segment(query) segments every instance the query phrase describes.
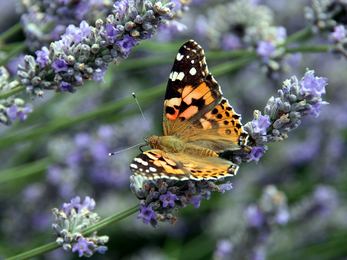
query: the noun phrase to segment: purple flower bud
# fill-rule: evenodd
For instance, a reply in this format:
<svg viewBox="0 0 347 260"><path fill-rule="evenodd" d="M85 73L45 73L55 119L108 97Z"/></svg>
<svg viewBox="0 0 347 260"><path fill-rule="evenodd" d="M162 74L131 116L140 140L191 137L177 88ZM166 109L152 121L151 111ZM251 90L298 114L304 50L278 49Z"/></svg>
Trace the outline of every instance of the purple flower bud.
<svg viewBox="0 0 347 260"><path fill-rule="evenodd" d="M265 216L263 212L255 205L251 205L247 207L244 214L249 226L252 227L259 228L263 226L265 220Z"/></svg>
<svg viewBox="0 0 347 260"><path fill-rule="evenodd" d="M328 81L328 79L327 78L315 77L314 75L314 71L307 71L303 79L299 82L299 86L301 87L300 92L301 95L311 94L315 96L320 97L325 94L325 87Z"/></svg>
<svg viewBox="0 0 347 260"><path fill-rule="evenodd" d="M63 206L61 210L62 210L67 214L69 214L72 208L76 207L77 208L80 202L80 197L78 196L70 200L71 203L63 203Z"/></svg>
<svg viewBox="0 0 347 260"><path fill-rule="evenodd" d="M261 147L253 147L251 153L247 156L248 160L248 162L250 162L254 160L254 162L255 160L257 164L259 160L263 155L263 154L265 151L266 150Z"/></svg>
<svg viewBox="0 0 347 260"><path fill-rule="evenodd" d="M322 102L317 102L317 103L313 105L309 112L310 114L315 116L316 118L320 115L321 111L321 107L322 105L326 105L329 104L329 103L325 101L320 101Z"/></svg>
<svg viewBox="0 0 347 260"><path fill-rule="evenodd" d="M346 37L346 30L344 26L345 25L334 26L334 31L331 35L333 39L337 42L338 42L342 39Z"/></svg>
<svg viewBox="0 0 347 260"><path fill-rule="evenodd" d="M17 112L17 116L20 118L20 122L21 122L25 121L27 117L27 113L29 113L33 111L30 105L29 104L25 104L27 105L23 108L19 108Z"/></svg>
<svg viewBox="0 0 347 260"><path fill-rule="evenodd" d="M14 121L16 119L17 115L18 107L13 104L11 107L6 108L6 113L8 117L9 117Z"/></svg>
<svg viewBox="0 0 347 260"><path fill-rule="evenodd" d="M256 133L261 133L262 135L266 135L267 133L266 128L271 125L271 123L268 116L263 116L261 115L259 119L260 120L253 120L251 123L254 128L255 128L254 131Z"/></svg>
<svg viewBox="0 0 347 260"><path fill-rule="evenodd" d="M242 47L242 45L241 41L239 37L233 34L224 34L222 38L222 42L221 43L222 49L227 50L233 50L238 49Z"/></svg>
<svg viewBox="0 0 347 260"><path fill-rule="evenodd" d="M107 66L104 66L100 67L94 70L92 77L93 80L97 83L99 81L103 82L103 83L107 82L104 80L104 77L106 73Z"/></svg>
<svg viewBox="0 0 347 260"><path fill-rule="evenodd" d="M72 251L73 252L74 252L78 251L79 257L81 257L85 254L83 253L90 254L92 253L90 249L89 248L90 245L94 245L94 243L93 242L89 242L87 238L80 237L77 244L73 246Z"/></svg>
<svg viewBox="0 0 347 260"><path fill-rule="evenodd" d="M129 55L132 46L136 46L136 42L134 38L130 37L129 35L125 35L123 39L124 40L118 41L116 42L120 48L120 51L125 54L128 55Z"/></svg>
<svg viewBox="0 0 347 260"><path fill-rule="evenodd" d="M264 58L268 58L276 49L273 43L272 42L268 42L260 41L256 50L256 53L260 56Z"/></svg>
<svg viewBox="0 0 347 260"><path fill-rule="evenodd" d="M145 207L138 207L141 211L141 212L137 217L137 219L142 218L143 218L144 223L147 224L151 221L151 219L157 220L156 219L156 215L154 211L152 210L150 204L147 208Z"/></svg>
<svg viewBox="0 0 347 260"><path fill-rule="evenodd" d="M65 92L69 90L71 84L67 82L63 81L61 81L59 86L62 92Z"/></svg>
<svg viewBox="0 0 347 260"><path fill-rule="evenodd" d="M78 205L78 207L77 207L79 211L80 213L82 209L85 209L90 211L94 209L96 202L95 204L95 200L87 196L83 202L82 204Z"/></svg>
<svg viewBox="0 0 347 260"><path fill-rule="evenodd" d="M221 194L224 194L226 190L231 190L233 187L231 182L229 181L225 182L227 183L221 184L219 186Z"/></svg>
<svg viewBox="0 0 347 260"><path fill-rule="evenodd" d="M41 68L45 67L46 63L47 65L49 61L50 63L49 54L49 50L44 46L41 51L36 51L35 54L37 55L36 62L40 64L41 64Z"/></svg>
<svg viewBox="0 0 347 260"><path fill-rule="evenodd" d="M190 203L194 205L194 209L198 209L200 207L200 203L201 201L204 197L202 195L198 195L193 197L189 200Z"/></svg>
<svg viewBox="0 0 347 260"><path fill-rule="evenodd" d="M52 67L55 71L57 73L63 71L67 71L68 68L66 63L65 62L65 61L58 59L52 64Z"/></svg>
<svg viewBox="0 0 347 260"><path fill-rule="evenodd" d="M214 255L216 259L231 259L231 254L233 250L233 245L230 241L226 239L223 239L218 241L216 248L214 252Z"/></svg>
<svg viewBox="0 0 347 260"><path fill-rule="evenodd" d="M108 36L111 43L114 43L115 37L119 32L120 31L116 29L113 25L114 24L107 23L106 26L106 30L105 35Z"/></svg>
<svg viewBox="0 0 347 260"><path fill-rule="evenodd" d="M160 200L164 201L163 202L163 207L166 208L169 204L172 208L175 207L175 202L173 201L178 200L177 196L168 191L167 194L162 195L160 196Z"/></svg>

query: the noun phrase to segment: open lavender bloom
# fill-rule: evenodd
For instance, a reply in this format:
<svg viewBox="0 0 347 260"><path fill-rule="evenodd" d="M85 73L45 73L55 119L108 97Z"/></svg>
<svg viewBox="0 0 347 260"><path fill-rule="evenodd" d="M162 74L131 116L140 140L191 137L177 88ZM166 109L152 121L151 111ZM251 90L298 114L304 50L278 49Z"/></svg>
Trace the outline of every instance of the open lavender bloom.
<svg viewBox="0 0 347 260"><path fill-rule="evenodd" d="M178 212L177 206L184 208L189 204L193 204L195 209L199 208L201 200L204 198L209 199L212 191L217 191L223 194L226 190L230 190L232 187L230 181L223 184L217 185L215 181L195 181L191 180L182 182L178 182L175 180L160 179L154 180L149 180L137 175L132 175L130 178L130 187L133 193L141 200L139 208L141 211L137 218L142 218L145 224L150 223L153 227L158 228L158 221L163 222L168 222L174 225L178 218L173 215L173 212Z"/></svg>
<svg viewBox="0 0 347 260"><path fill-rule="evenodd" d="M287 133L297 128L301 122L301 118L308 115L312 115L318 117L321 112L321 107L329 103L321 99L324 94L328 79L315 76L313 70L307 70L304 77L300 81L294 76L290 79L285 80L282 88L278 92L278 98L271 97L264 109L264 117L259 110L254 111L254 120L245 124L244 128L250 134L248 146L253 149L247 154L241 155L242 161L249 162L253 160L258 162L260 158L267 149L266 143L275 142L280 142L288 138Z"/></svg>
<svg viewBox="0 0 347 260"><path fill-rule="evenodd" d="M12 95L4 99L0 99L0 122L6 125L10 125L12 120L13 121L17 119L15 118L19 118L20 122L25 121L27 117L27 113L32 112L32 107L27 103L24 107L25 101ZM15 80L11 82L7 82L10 76L6 68L2 66L0 69L0 94L5 93L19 86L19 81Z"/></svg>
<svg viewBox="0 0 347 260"><path fill-rule="evenodd" d="M80 197L72 198L70 203L64 203L62 208L60 211L56 208L51 209L55 218L55 220L52 226L58 237L56 241L66 251L72 250L72 252L78 251L79 257L83 256L90 257L94 252L105 253L107 247L102 245L108 242L109 238L108 236L97 236L95 232L86 238L82 234L84 229L100 221L100 218L97 213L92 212L95 206L95 201L87 196L82 204L80 202Z"/></svg>
<svg viewBox="0 0 347 260"><path fill-rule="evenodd" d="M40 51L36 51L37 59L30 55L24 56L24 66L19 66L18 75L22 80L22 84L26 86L27 92L32 94L32 97L37 96L42 97L44 89L75 93L75 87L79 87L83 85L85 80L92 79L96 81L102 81L109 63L119 64L119 58L125 59L129 54L132 47L141 43L141 40L147 39L156 33L156 29L160 23L167 23L166 19L170 19L173 15L172 10L175 4L166 0L146 0L148 1L137 0L133 1L125 0L114 3L115 14L107 16L106 23L99 19L95 22L95 27L90 26L86 21L82 21L78 28L74 25L69 25L59 41L52 42L49 48L43 47Z"/></svg>

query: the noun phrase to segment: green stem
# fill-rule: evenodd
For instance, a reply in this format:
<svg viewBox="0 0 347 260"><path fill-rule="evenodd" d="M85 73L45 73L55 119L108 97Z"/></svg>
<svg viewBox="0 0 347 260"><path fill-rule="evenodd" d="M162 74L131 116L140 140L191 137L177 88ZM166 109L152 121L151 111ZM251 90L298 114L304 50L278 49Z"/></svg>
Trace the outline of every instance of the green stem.
<svg viewBox="0 0 347 260"><path fill-rule="evenodd" d="M7 260L21 260L28 259L44 254L52 251L62 247L55 242L53 242L48 244L31 250L20 254L6 259Z"/></svg>
<svg viewBox="0 0 347 260"><path fill-rule="evenodd" d="M85 229L82 234L85 236L90 234L94 232L102 229L108 226L125 218L139 211L138 206L139 208L140 204L138 204L116 215L111 216L106 218L91 226Z"/></svg>
<svg viewBox="0 0 347 260"><path fill-rule="evenodd" d="M213 67L212 69L211 67L212 74L215 76L219 76L224 74L229 73L236 70L241 68L247 65L257 58L257 56L255 55L251 55L253 56L241 58L236 60L226 62Z"/></svg>
<svg viewBox="0 0 347 260"><path fill-rule="evenodd" d="M311 27L306 27L294 33L287 37L286 41L281 45L279 47L287 45L292 42L298 41L301 40L308 38L312 34L312 30Z"/></svg>
<svg viewBox="0 0 347 260"><path fill-rule="evenodd" d="M0 94L0 100L3 99L5 99L11 96L21 92L22 91L26 89L26 86L22 85L20 86L15 88L3 94Z"/></svg>
<svg viewBox="0 0 347 260"><path fill-rule="evenodd" d="M303 46L292 48L286 48L286 52L288 53L299 52L326 52L335 47L336 46L332 44L330 45L323 45L307 46Z"/></svg>
<svg viewBox="0 0 347 260"><path fill-rule="evenodd" d="M7 30L0 35L0 42L3 41L4 41L17 34L22 28L20 22L17 23Z"/></svg>
<svg viewBox="0 0 347 260"><path fill-rule="evenodd" d="M51 160L48 158L43 158L45 159L38 160L31 163L26 164L14 167L9 169L3 170L0 173L0 184L9 181L15 180L15 179L24 177L44 171L48 166Z"/></svg>
<svg viewBox="0 0 347 260"><path fill-rule="evenodd" d="M84 236L92 233L121 220L139 211L138 206L140 205L138 204L118 214L109 217L85 229L82 234L84 235ZM31 250L15 256L6 259L9 260L21 260L28 259L47 253L56 249L62 247L55 242L53 242L48 244Z"/></svg>
<svg viewBox="0 0 347 260"><path fill-rule="evenodd" d="M24 42L21 43L16 46L10 51L7 54L0 62L0 66L2 66L4 65L13 57L24 51L26 48L26 46Z"/></svg>

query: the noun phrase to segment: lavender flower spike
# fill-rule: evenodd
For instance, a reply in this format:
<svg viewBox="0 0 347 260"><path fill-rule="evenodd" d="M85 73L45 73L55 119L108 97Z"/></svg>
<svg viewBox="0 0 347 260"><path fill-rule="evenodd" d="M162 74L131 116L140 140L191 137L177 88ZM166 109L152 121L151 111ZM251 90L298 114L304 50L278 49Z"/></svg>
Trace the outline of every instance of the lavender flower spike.
<svg viewBox="0 0 347 260"><path fill-rule="evenodd" d="M261 115L261 112L256 110L254 113L254 120L245 124L244 128L250 135L248 146L253 148L240 156L243 162L248 162L254 160L258 162L260 158L267 149L266 143L283 141L288 138L287 133L297 128L301 122L301 118L308 115L312 115L318 117L321 112L321 107L329 103L322 100L322 96L326 93L325 87L329 79L315 76L313 70L307 70L304 77L300 81L294 76L290 79L284 80L282 89L278 90L278 98L272 97L268 100L264 110L265 116Z"/></svg>
<svg viewBox="0 0 347 260"><path fill-rule="evenodd" d="M71 198L71 203L64 203L61 212L57 208L51 209L55 219L52 227L58 237L55 241L66 251L70 251L74 252L78 251L79 257L83 256L90 257L95 252L104 253L107 249L104 244L108 242L109 238L108 236L97 236L95 232L88 237L81 236L84 229L100 221L100 218L97 213L91 212L95 205L95 201L87 196L82 204L80 204L80 197Z"/></svg>
<svg viewBox="0 0 347 260"><path fill-rule="evenodd" d="M25 121L28 113L32 112L32 107L27 103L24 107L25 101L19 98L15 98L15 96L11 96L5 99L0 99L0 122L6 125L10 125L12 120L13 121L19 118L21 122ZM2 66L0 69L0 94L3 94L19 86L20 84L18 80L15 80L11 82L8 82L10 75L6 68Z"/></svg>
<svg viewBox="0 0 347 260"><path fill-rule="evenodd" d="M95 23L95 27L90 26L86 21L82 21L79 26L69 25L59 41L51 43L50 48L42 47L41 51L36 51L37 59L30 55L24 56L24 66L19 66L18 75L22 80L22 84L26 86L26 91L34 96L38 96L42 97L44 89L75 93L76 87L80 87L84 84L84 80L92 80L105 82L104 77L109 63L119 64L119 58L125 59L130 54L131 48L141 43L141 41L149 38L154 35L159 24L163 23L168 24L167 20L173 17L172 11L174 7L174 3L166 0L135 0L133 1L125 0L114 3L115 10L113 15L109 15L105 21L98 19Z"/></svg>
<svg viewBox="0 0 347 260"><path fill-rule="evenodd" d="M193 204L195 209L199 208L203 198L209 200L212 191L217 191L223 194L226 191L232 189L232 184L228 181L219 185L216 184L217 181L195 181L191 180L183 182L177 182L176 180L166 179L149 180L140 176L131 175L130 178L130 187L133 192L141 202L139 208L141 211L137 217L137 219L142 218L145 224L150 224L155 228L159 227L158 222L168 222L174 225L177 221L179 219L172 214L178 211L177 207L185 207L189 204Z"/></svg>

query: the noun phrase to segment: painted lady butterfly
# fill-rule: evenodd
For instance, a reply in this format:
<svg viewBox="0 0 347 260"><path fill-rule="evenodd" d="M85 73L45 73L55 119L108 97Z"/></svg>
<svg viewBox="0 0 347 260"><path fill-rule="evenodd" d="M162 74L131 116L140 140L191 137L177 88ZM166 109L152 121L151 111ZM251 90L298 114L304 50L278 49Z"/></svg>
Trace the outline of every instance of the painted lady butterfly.
<svg viewBox="0 0 347 260"><path fill-rule="evenodd" d="M144 152L137 156L130 165L130 169L137 175L150 179L165 178L179 180L216 180L221 178L235 175L238 169L237 165L227 160L220 158L218 154L227 150L238 150L246 143L248 135L243 129L240 115L236 113L223 96L220 86L209 72L207 66L203 48L191 39L179 49L170 74L165 97L162 122L163 136L151 136L145 140L152 149Z"/></svg>

